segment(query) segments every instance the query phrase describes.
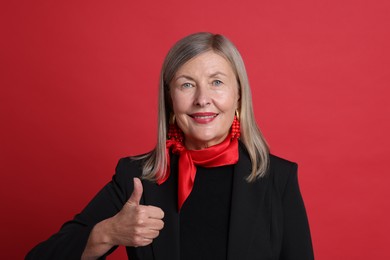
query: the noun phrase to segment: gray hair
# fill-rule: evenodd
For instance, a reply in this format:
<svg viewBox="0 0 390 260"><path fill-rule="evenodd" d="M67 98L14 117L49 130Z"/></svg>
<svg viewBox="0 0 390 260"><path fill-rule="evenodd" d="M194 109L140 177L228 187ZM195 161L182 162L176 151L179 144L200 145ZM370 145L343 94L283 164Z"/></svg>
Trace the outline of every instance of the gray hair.
<svg viewBox="0 0 390 260"><path fill-rule="evenodd" d="M154 150L147 154L137 158L144 159L142 178L153 181L165 177L167 166L166 142L168 129L169 117L173 113L169 85L179 68L194 57L211 50L220 55L229 61L238 81L240 101L239 104L239 116L241 132L241 141L245 147L249 155L252 165L251 174L247 177L247 181L252 182L261 177L265 176L269 163L269 149L267 144L256 123L253 110L251 94L249 83L244 63L240 54L232 42L222 35L203 32L189 35L179 41L171 48L166 57L162 67L159 86L158 113L158 127L157 144Z"/></svg>

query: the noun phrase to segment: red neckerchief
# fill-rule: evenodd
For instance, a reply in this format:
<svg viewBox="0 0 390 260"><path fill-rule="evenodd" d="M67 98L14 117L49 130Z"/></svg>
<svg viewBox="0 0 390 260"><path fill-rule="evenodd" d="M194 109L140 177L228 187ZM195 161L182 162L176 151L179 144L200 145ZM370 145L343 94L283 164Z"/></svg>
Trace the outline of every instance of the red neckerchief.
<svg viewBox="0 0 390 260"><path fill-rule="evenodd" d="M182 143L172 139L166 141L167 167L167 171L165 176L157 181L158 185L164 183L168 178L170 174L170 158L169 153L171 148L173 153L179 154L178 194L178 209L180 210L183 204L191 192L193 187L196 173L196 165L208 168L234 164L238 162L238 138L232 138L232 136L230 132L226 139L222 143L200 150L187 150Z"/></svg>

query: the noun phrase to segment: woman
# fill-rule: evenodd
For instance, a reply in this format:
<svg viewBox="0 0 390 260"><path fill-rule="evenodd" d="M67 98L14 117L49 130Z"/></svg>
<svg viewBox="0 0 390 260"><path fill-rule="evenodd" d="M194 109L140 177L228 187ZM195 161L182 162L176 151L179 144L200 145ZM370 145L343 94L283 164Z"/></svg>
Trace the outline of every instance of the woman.
<svg viewBox="0 0 390 260"><path fill-rule="evenodd" d="M249 85L243 61L235 46L225 37L208 33L198 33L186 37L175 44L166 57L161 74L159 94L159 112L157 145L153 151L143 156L120 159L113 180L103 188L81 213L65 224L58 233L36 247L27 255L27 259L93 259L108 255L119 245L125 245L130 259L314 259L308 223L297 180L297 165L269 154L268 147L255 122Z"/></svg>

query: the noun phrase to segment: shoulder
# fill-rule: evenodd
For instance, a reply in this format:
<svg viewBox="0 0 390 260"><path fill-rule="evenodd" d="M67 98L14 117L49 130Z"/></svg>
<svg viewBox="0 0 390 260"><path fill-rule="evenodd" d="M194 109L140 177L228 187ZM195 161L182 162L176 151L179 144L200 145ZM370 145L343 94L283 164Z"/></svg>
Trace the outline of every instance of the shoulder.
<svg viewBox="0 0 390 260"><path fill-rule="evenodd" d="M278 190L279 190L282 194L285 189L288 183L293 181L297 179L297 170L298 166L297 163L287 160L271 154L270 157L270 161L268 174L268 178L270 178Z"/></svg>
<svg viewBox="0 0 390 260"><path fill-rule="evenodd" d="M142 160L141 157L135 156L137 157L124 157L120 159L119 160L116 167L116 172L119 173L125 173L130 171L134 172L135 171L142 171L143 158Z"/></svg>
<svg viewBox="0 0 390 260"><path fill-rule="evenodd" d="M119 188L120 192L124 194L125 201L131 194L133 190L133 178L141 178L142 173L143 159L140 159L140 157L125 157L120 159L119 158L115 171L115 173L112 178L110 185Z"/></svg>
<svg viewBox="0 0 390 260"><path fill-rule="evenodd" d="M298 166L297 163L288 160L277 156L273 154L268 154L268 169L266 175L262 178L269 179L281 183L285 183L292 175L296 175ZM240 155L241 169L246 170L249 172L251 171L251 161L247 150L244 144L240 142Z"/></svg>
<svg viewBox="0 0 390 260"><path fill-rule="evenodd" d="M294 171L296 172L298 164L296 163L283 158L270 154L269 158L270 160L270 171L273 171L278 173L281 172L279 173L285 172L283 173Z"/></svg>
<svg viewBox="0 0 390 260"><path fill-rule="evenodd" d="M131 181L134 177L140 178L142 174L143 159L140 157L125 157L120 159L119 158L115 171L114 179L119 182L123 182L123 181L127 182L130 178Z"/></svg>

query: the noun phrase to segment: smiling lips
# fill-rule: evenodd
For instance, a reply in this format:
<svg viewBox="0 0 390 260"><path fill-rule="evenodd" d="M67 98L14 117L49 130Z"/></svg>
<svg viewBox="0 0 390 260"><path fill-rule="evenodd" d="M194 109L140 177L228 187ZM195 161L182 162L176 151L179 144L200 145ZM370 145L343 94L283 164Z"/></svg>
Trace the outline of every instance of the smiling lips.
<svg viewBox="0 0 390 260"><path fill-rule="evenodd" d="M190 114L189 116L196 122L201 124L205 124L209 123L215 119L218 115L217 113L205 112L203 113L198 113Z"/></svg>

